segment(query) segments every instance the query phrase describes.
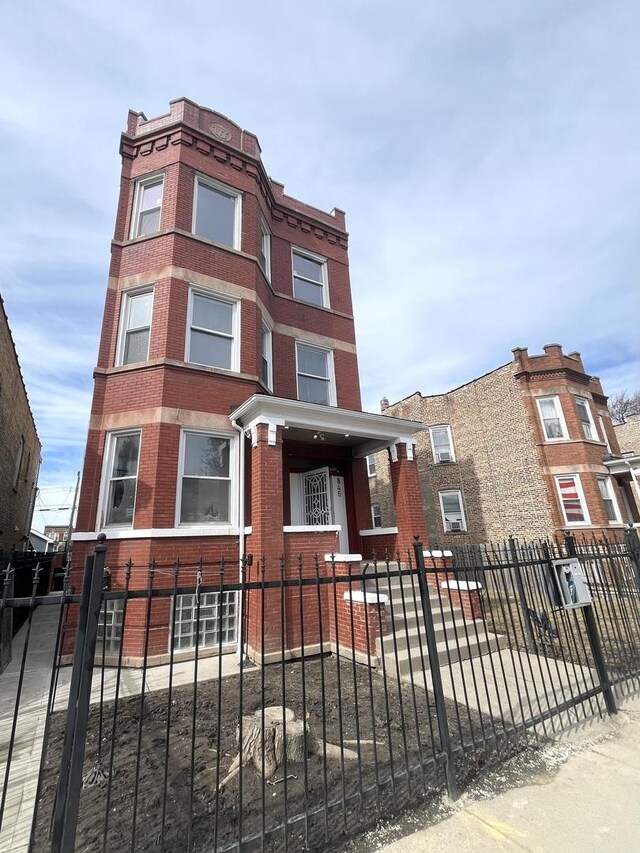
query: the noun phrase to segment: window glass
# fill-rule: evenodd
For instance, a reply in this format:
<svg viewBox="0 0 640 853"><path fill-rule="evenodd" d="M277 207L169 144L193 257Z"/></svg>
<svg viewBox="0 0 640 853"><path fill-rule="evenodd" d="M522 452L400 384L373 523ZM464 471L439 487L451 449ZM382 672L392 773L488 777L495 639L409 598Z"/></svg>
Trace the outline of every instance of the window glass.
<svg viewBox="0 0 640 853"><path fill-rule="evenodd" d="M180 523L228 523L230 519L230 439L198 433L186 433L184 437L184 459L181 498Z"/></svg>
<svg viewBox="0 0 640 853"><path fill-rule="evenodd" d="M139 184L137 192L137 204L136 221L134 227L133 236L143 236L157 232L160 227L160 218L164 179L160 178L156 180Z"/></svg>
<svg viewBox="0 0 640 853"><path fill-rule="evenodd" d="M237 197L223 192L199 180L196 184L196 206L194 231L197 235L229 247L234 247L235 224Z"/></svg>
<svg viewBox="0 0 640 853"><path fill-rule="evenodd" d="M327 352L310 347L300 346L298 349L298 363L299 371L303 373L327 378L328 374L327 359Z"/></svg>
<svg viewBox="0 0 640 853"><path fill-rule="evenodd" d="M264 223L261 223L260 232L260 243L258 259L261 267L266 277L270 278L270 233Z"/></svg>
<svg viewBox="0 0 640 853"><path fill-rule="evenodd" d="M595 437L591 421L587 400L584 398L576 397L576 402L579 418L582 425L584 436L588 439L594 439Z"/></svg>
<svg viewBox="0 0 640 853"><path fill-rule="evenodd" d="M558 477L558 485L562 503L567 523L578 523L586 520L577 484L576 478L572 476L567 477Z"/></svg>
<svg viewBox="0 0 640 853"><path fill-rule="evenodd" d="M540 398L538 403L543 423L545 434L547 439L563 438L564 436L561 420L557 408L558 402L556 398Z"/></svg>
<svg viewBox="0 0 640 853"><path fill-rule="evenodd" d="M430 433L435 463L442 462L454 461L453 449L452 446L450 428L446 426L430 427Z"/></svg>
<svg viewBox="0 0 640 853"><path fill-rule="evenodd" d="M444 527L446 531L466 530L466 525L462 505L461 493L458 490L440 491L440 501Z"/></svg>
<svg viewBox="0 0 640 853"><path fill-rule="evenodd" d="M382 525L381 510L379 504L375 504L371 505L372 517L373 528L380 528Z"/></svg>
<svg viewBox="0 0 640 853"><path fill-rule="evenodd" d="M325 263L293 251L293 295L298 299L322 307L325 303L324 285L325 281Z"/></svg>
<svg viewBox="0 0 640 853"><path fill-rule="evenodd" d="M618 521L618 517L611 487L610 481L604 477L598 477L597 480L600 492L608 519L609 521L614 522Z"/></svg>
<svg viewBox="0 0 640 853"><path fill-rule="evenodd" d="M112 457L110 469L110 476L107 495L105 517L105 524L132 524L134 508L137 479L140 438L140 432L117 435L112 439L111 448Z"/></svg>
<svg viewBox="0 0 640 853"><path fill-rule="evenodd" d="M369 477L376 476L376 470L375 455L369 455L366 457L367 467L367 472Z"/></svg>
<svg viewBox="0 0 640 853"><path fill-rule="evenodd" d="M189 361L195 363L228 369L232 369L234 338L233 340L234 305L230 303L213 298L205 297L198 294L192 294L192 321L189 344Z"/></svg>
<svg viewBox="0 0 640 853"><path fill-rule="evenodd" d="M143 293L125 296L125 321L124 342L121 363L126 365L146 361L148 357L151 316L153 297L153 293L151 291Z"/></svg>
<svg viewBox="0 0 640 853"><path fill-rule="evenodd" d="M297 348L298 368L298 400L325 405L331 405L331 383L329 373L329 353L314 347L298 344Z"/></svg>

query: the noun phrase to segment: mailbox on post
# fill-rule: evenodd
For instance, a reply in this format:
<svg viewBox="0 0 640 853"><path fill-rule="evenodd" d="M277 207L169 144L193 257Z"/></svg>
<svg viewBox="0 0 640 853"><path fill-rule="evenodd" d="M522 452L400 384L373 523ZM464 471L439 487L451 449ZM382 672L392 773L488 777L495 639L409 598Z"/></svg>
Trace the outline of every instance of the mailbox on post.
<svg viewBox="0 0 640 853"><path fill-rule="evenodd" d="M552 591L552 602L555 608L570 609L590 605L592 601L590 593L586 585L581 565L579 559L574 557L570 558L553 560L553 573L554 587Z"/></svg>

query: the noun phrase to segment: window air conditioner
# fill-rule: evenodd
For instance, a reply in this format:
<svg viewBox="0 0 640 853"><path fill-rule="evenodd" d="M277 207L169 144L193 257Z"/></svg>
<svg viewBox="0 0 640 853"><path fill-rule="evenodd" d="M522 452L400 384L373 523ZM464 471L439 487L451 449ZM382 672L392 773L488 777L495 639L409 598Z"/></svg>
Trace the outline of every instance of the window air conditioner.
<svg viewBox="0 0 640 853"><path fill-rule="evenodd" d="M441 451L437 453L437 461L441 463L442 462L448 462L452 461L451 453L448 451Z"/></svg>
<svg viewBox="0 0 640 853"><path fill-rule="evenodd" d="M461 521L452 521L454 522L450 522L450 530L453 531L462 531L463 529L463 525Z"/></svg>

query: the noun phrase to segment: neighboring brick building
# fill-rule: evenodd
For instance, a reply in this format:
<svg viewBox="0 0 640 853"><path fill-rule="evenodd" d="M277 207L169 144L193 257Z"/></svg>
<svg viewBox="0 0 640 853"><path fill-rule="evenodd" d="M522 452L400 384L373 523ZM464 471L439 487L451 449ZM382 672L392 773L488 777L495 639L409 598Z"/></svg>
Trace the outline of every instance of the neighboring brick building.
<svg viewBox="0 0 640 853"><path fill-rule="evenodd" d="M33 512L40 461L41 448L3 303L0 296L0 551L22 550L27 546Z"/></svg>
<svg viewBox="0 0 640 853"><path fill-rule="evenodd" d="M336 209L329 214L285 195L283 185L271 180L263 167L257 138L221 115L183 99L171 102L169 114L152 120L131 111L121 142L122 178L91 416L73 550L76 573L100 531L106 532L113 585L123 584L122 565L131 557L138 568L153 558L166 568L178 556L193 572L198 557L210 562L223 556L234 569L245 554L258 558L265 555L269 572L279 577L279 558L283 553L294 566L298 553L369 552L377 539L371 528L365 454L392 445L394 455L393 476L404 497L398 501L392 546L409 547L413 533L425 534L419 507L419 487L412 442L418 425L362 412L349 276L344 212ZM186 597L176 602L177 624L174 648L188 651L189 619L195 618ZM169 650L169 598L151 637L151 654L160 656ZM226 594L221 608L230 627L225 639L233 643L237 610L234 596ZM125 634L126 656L140 656L140 637ZM267 650L279 631L278 625L267 628ZM171 573L164 570L155 583L171 583ZM250 643L260 643L249 627Z"/></svg>
<svg viewBox="0 0 640 853"><path fill-rule="evenodd" d="M420 420L430 428L416 436L424 510L431 545L497 541L512 535L523 538L538 538L564 530L609 532L622 529L626 523L640 521L629 471L624 463L599 379L586 374L579 353L564 355L559 345L544 346L544 355L529 356L526 349L515 348L513 361L446 394L423 397L419 392L389 407L383 400L383 409L387 415ZM373 515L384 528L395 523L385 454L378 453L369 463Z"/></svg>

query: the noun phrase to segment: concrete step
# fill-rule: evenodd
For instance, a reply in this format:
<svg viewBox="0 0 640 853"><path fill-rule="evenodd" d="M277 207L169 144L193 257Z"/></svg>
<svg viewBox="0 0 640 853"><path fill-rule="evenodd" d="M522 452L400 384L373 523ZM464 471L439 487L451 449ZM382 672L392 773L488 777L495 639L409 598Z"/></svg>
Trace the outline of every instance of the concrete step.
<svg viewBox="0 0 640 853"><path fill-rule="evenodd" d="M434 629L437 643L448 638L451 645L463 645L467 640L467 635L469 641L485 637L487 633L482 623L465 622L461 617L457 619L450 618L445 621L434 622ZM426 655L427 640L421 617L418 624L413 620L407 619L406 628L404 621L396 622L395 645L399 649L414 648L418 656L421 644ZM394 638L389 618L387 622L388 633L377 644L377 650L379 654L385 649L388 653L394 649Z"/></svg>
<svg viewBox="0 0 640 853"><path fill-rule="evenodd" d="M460 641L456 644L455 640L450 639L448 644L443 640L437 643L438 657L438 666L446 666L449 662L454 663L498 651L506 645L506 638L488 633L479 637L469 638L469 642ZM413 669L414 676L422 670L422 659L419 648L404 649L398 649L397 658L401 677L408 676ZM387 672L395 672L395 665L396 656L393 647L385 653L385 664ZM429 657L424 654L425 666Z"/></svg>

